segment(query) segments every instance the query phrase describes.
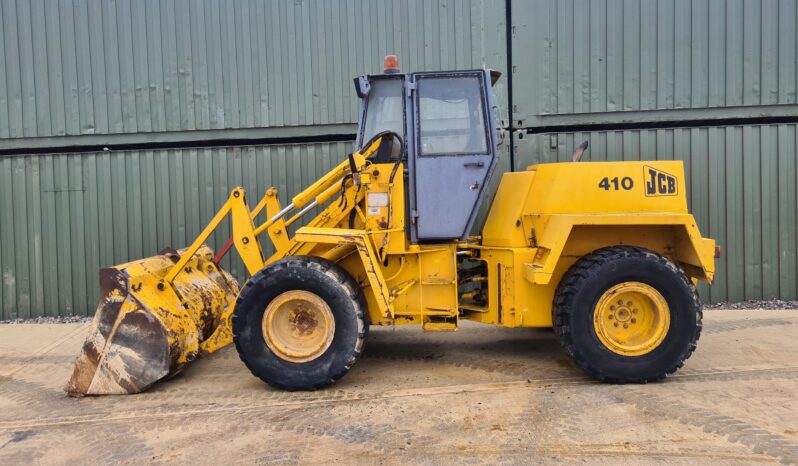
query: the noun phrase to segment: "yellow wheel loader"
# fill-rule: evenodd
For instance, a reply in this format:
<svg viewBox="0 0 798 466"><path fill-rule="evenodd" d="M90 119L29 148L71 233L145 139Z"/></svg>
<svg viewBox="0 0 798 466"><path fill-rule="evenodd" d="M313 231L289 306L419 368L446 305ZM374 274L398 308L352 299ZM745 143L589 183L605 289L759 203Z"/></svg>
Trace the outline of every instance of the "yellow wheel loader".
<svg viewBox="0 0 798 466"><path fill-rule="evenodd" d="M253 374L272 386L294 391L326 387L345 375L362 353L369 326L415 324L427 331L454 331L462 319L508 327L551 327L573 363L598 380L622 383L656 381L679 369L694 350L701 331L701 307L695 284L713 279L715 242L702 236L687 208L683 164L677 161L579 162L584 146L574 155L576 162L533 165L522 171L503 174L479 236L470 236L498 158L492 87L499 74L488 70L400 73L395 57L387 57L385 74L356 77L355 88L361 102L356 148L340 164L283 206L274 187L253 205L242 188L235 188L224 205L190 246L100 271L101 299L91 330L65 390L71 395L136 393L180 371L190 361L234 342L240 357ZM251 277L241 286L218 265L222 255L234 247ZM204 244L216 228L229 218L233 237L216 255ZM265 258L261 240L267 236L277 252ZM318 214L308 221L296 222L315 209Z"/></svg>

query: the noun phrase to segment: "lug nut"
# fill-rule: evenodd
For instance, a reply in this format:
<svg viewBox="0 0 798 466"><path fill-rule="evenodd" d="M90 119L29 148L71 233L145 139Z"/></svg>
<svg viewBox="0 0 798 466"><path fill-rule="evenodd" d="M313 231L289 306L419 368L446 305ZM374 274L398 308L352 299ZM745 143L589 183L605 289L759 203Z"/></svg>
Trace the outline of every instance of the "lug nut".
<svg viewBox="0 0 798 466"><path fill-rule="evenodd" d="M609 320L613 320L614 318L614 316L613 315L609 315L608 318Z"/></svg>
<svg viewBox="0 0 798 466"><path fill-rule="evenodd" d="M618 300L618 305L623 305L623 301L622 300Z"/></svg>
<svg viewBox="0 0 798 466"><path fill-rule="evenodd" d="M632 318L631 320L631 324L632 322L633 324L637 322L635 318Z"/></svg>
<svg viewBox="0 0 798 466"><path fill-rule="evenodd" d="M628 324L624 323L623 327L626 328L628 328Z"/></svg>
<svg viewBox="0 0 798 466"><path fill-rule="evenodd" d="M613 305L611 305L610 308L611 310L615 310L617 308Z"/></svg>
<svg viewBox="0 0 798 466"><path fill-rule="evenodd" d="M626 305L631 307L633 303L630 301L629 301L626 303L628 304Z"/></svg>
<svg viewBox="0 0 798 466"><path fill-rule="evenodd" d="M618 327L619 325L618 321L617 323L616 321L614 324L615 327Z"/></svg>
<svg viewBox="0 0 798 466"><path fill-rule="evenodd" d="M633 314L637 314L638 312L638 310L637 309L633 309L632 312Z"/></svg>

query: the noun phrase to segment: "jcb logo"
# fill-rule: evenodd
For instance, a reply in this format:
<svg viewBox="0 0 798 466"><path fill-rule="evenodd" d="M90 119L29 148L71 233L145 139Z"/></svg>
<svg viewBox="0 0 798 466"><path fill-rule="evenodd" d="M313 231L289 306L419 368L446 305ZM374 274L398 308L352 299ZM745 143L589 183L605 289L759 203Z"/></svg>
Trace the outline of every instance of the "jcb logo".
<svg viewBox="0 0 798 466"><path fill-rule="evenodd" d="M645 191L647 196L669 196L677 194L677 180L675 176L666 173L649 166L644 166Z"/></svg>

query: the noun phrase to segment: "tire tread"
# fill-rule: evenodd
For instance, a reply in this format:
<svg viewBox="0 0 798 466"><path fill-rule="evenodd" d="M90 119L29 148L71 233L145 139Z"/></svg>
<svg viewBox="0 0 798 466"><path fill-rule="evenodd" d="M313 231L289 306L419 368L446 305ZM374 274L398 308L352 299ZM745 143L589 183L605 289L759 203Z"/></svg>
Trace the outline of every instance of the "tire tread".
<svg viewBox="0 0 798 466"><path fill-rule="evenodd" d="M680 369L695 350L702 330L703 312L697 289L693 283L679 267L667 258L657 253L640 247L628 246L614 246L598 250L579 259L565 274L560 282L553 301L552 316L554 331L560 344L574 363L591 376L603 382L614 383L645 383L661 380ZM584 281L588 280L601 272L601 267L606 263L614 260L632 257L661 264L673 270L690 290L693 307L697 309L696 322L696 329L692 340L672 366L652 377L638 378L631 377L623 378L610 376L587 362L574 343L569 324L572 300Z"/></svg>
<svg viewBox="0 0 798 466"><path fill-rule="evenodd" d="M360 327L358 332L358 336L353 353L345 365L337 372L325 381L303 387L287 386L275 380L268 380L259 376L267 384L278 389L291 391L300 390L312 391L326 387L334 383L346 374L362 355L368 327L365 299L355 280L340 266L324 259L313 256L289 256L265 267L248 280L244 288L256 286L277 270L284 271L293 268L309 268L318 270L330 276L345 289L354 306ZM246 352L240 342L238 333L234 331L233 338L239 357L249 370L256 375L256 369L245 356ZM244 293L243 289L236 302L236 306L238 306ZM237 317L235 312L233 316L234 330Z"/></svg>

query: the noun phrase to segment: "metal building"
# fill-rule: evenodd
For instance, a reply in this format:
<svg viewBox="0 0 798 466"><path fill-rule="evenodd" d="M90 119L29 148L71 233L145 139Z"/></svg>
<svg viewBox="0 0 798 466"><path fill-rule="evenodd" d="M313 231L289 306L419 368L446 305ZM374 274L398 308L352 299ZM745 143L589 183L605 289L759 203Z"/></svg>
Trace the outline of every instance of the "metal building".
<svg viewBox="0 0 798 466"><path fill-rule="evenodd" d="M691 182L688 195L701 227L724 247L716 283L702 296L713 301L771 298L795 299L798 294L797 155L798 0L580 0L342 0L337 2L317 0L68 0L52 4L43 0L0 0L0 302L3 319L58 314L91 314L97 298L97 269L189 242L237 184L258 192L274 184L284 200L345 156L354 137L356 99L350 79L358 74L379 72L384 54L397 53L405 70L428 70L489 67L505 73L495 89L507 137L502 169L518 169L540 161L564 160L581 140L591 140L586 160L676 158L685 160ZM231 261L226 266L240 276L242 266Z"/></svg>

